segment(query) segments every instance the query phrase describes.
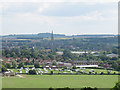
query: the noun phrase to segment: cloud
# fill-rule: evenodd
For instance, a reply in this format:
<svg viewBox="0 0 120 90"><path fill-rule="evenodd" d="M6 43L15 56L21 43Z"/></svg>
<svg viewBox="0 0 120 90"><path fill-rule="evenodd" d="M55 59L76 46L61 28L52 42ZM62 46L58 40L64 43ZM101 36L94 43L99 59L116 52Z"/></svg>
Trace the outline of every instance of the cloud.
<svg viewBox="0 0 120 90"><path fill-rule="evenodd" d="M66 13L70 15L75 14L75 15L78 15L76 14L76 10L72 11L72 13L67 12L70 11L69 8L71 9L77 9L80 12L82 13L81 11L83 11L83 10L80 10L80 7L81 9L90 9L88 7L93 7L92 9L94 10L97 7L97 5L100 7L100 5L97 4L102 4L105 5L105 3L111 3L112 4L114 2L114 3L117 3L117 0L91 0L90 2L89 0L70 0L68 1L68 0L45 0L43 1L43 0L2 0L0 4L0 12L2 9L4 11L8 9L9 12L12 12L12 10L11 9L14 9L13 12L19 11L20 12L20 9L18 9L18 8L21 8L21 13L22 11L25 11L25 12L31 10L32 11L32 9L34 9L34 8L37 9L38 8L38 10L37 10L39 13L43 13L45 15L45 14L51 14L52 15L52 13L51 13L53 11L53 14L56 15L58 14L58 15L63 15L59 13L59 11L57 9L59 9L60 10L60 8L61 8L62 11L64 10L65 11L65 10L68 10ZM101 9L102 7L106 8L110 6L107 6L106 7L101 5ZM24 10L24 8L26 9L27 7L29 7L29 10L28 9L26 11ZM62 8L61 7L59 8L60 5L62 6L63 5L64 9ZM55 10L58 11L57 13L54 13ZM84 4L82 5L83 7L79 6L79 5ZM87 7L84 7L84 6L87 6ZM49 12L49 10L52 10ZM36 6L34 6L36 4ZM53 6L54 8L52 8ZM16 10L17 8L18 10ZM16 10L16 11L14 11L14 10ZM81 4L78 4L81 3ZM66 7L67 4L67 7ZM69 6L71 6L69 7ZM94 7L94 6L96 6ZM22 8L22 7L24 7ZM58 7L56 8L56 7ZM73 7L71 8L71 7ZM88 11L90 11L88 10ZM57 6L58 5L58 6ZM36 8L35 7L36 7ZM67 8L68 7L68 8ZM14 9L15 8L15 9ZM86 11L86 10L85 10ZM46 12L45 11L46 11ZM65 13L65 12L64 13Z"/></svg>
<svg viewBox="0 0 120 90"><path fill-rule="evenodd" d="M33 3L42 2L94 2L103 3L114 2L118 2L120 0L1 0L1 2L35 2Z"/></svg>
<svg viewBox="0 0 120 90"><path fill-rule="evenodd" d="M117 25L117 3L110 3L114 1L113 0L109 0L111 2L100 0L102 1L97 0L93 0L97 2L90 2L87 0L81 1L80 3L71 1L70 2L64 1L66 2L62 2L58 0L57 2L45 2L35 3L38 1L36 0L34 2L30 1L26 3L24 1L20 3L16 2L10 3L8 0L8 3L4 2L2 3L4 4L2 8L3 12L2 14L3 16L3 33L26 33L30 33L45 32L51 30L50 26L51 27L55 30L56 33L65 33L67 34L74 33L74 34L82 32L84 33L88 32L89 33L93 32L96 33L96 31L99 32L114 32L111 30L115 30L117 31L116 27Z"/></svg>
<svg viewBox="0 0 120 90"><path fill-rule="evenodd" d="M21 5L25 3L34 3L32 4L37 3L43 3L45 4L43 5L45 9L47 6L48 5L44 3L52 3L54 2L55 3L59 2L57 3L75 3L73 4L81 2L86 4L87 5L94 5L98 3L113 3L113 2L117 3L120 1L118 0L0 0L0 10L3 8L8 8L15 4L18 5L20 5L21 3ZM42 12L42 9L41 10Z"/></svg>
<svg viewBox="0 0 120 90"><path fill-rule="evenodd" d="M37 11L40 13L49 8L50 7L50 3L43 3Z"/></svg>

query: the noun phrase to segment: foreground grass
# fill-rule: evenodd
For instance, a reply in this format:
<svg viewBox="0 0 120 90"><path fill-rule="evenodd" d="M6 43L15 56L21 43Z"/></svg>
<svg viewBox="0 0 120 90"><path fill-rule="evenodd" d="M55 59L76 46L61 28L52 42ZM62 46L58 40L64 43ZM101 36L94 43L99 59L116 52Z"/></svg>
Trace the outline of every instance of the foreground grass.
<svg viewBox="0 0 120 90"><path fill-rule="evenodd" d="M51 88L49 87L56 88L62 88L66 87L75 88L92 87L103 88L111 88L115 86L115 84L118 80L118 75L40 75L42 76L38 75L25 75L24 78L16 77L3 77L2 80L2 87L5 88Z"/></svg>
<svg viewBox="0 0 120 90"><path fill-rule="evenodd" d="M2 75L0 73L0 90L2 89Z"/></svg>

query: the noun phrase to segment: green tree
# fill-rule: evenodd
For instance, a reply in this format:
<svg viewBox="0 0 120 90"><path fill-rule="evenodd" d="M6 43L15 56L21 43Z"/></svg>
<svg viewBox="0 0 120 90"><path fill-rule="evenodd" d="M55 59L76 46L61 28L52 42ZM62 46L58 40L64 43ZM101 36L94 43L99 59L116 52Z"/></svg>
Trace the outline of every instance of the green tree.
<svg viewBox="0 0 120 90"><path fill-rule="evenodd" d="M115 47L112 51L112 53L117 54L118 54L118 49L116 48Z"/></svg>
<svg viewBox="0 0 120 90"><path fill-rule="evenodd" d="M52 65L57 65L56 61L54 60L52 63Z"/></svg>
<svg viewBox="0 0 120 90"><path fill-rule="evenodd" d="M29 65L31 64L27 61L23 63L25 64L23 65Z"/></svg>
<svg viewBox="0 0 120 90"><path fill-rule="evenodd" d="M13 52L9 55L12 57L16 55L14 51L11 51Z"/></svg>
<svg viewBox="0 0 120 90"><path fill-rule="evenodd" d="M12 61L12 65L14 69L15 68L17 67L17 63L14 61Z"/></svg>
<svg viewBox="0 0 120 90"><path fill-rule="evenodd" d="M54 56L52 54L48 54L48 56L52 61L54 58Z"/></svg>
<svg viewBox="0 0 120 90"><path fill-rule="evenodd" d="M3 64L2 66L2 72L8 71L7 70L7 69Z"/></svg>
<svg viewBox="0 0 120 90"><path fill-rule="evenodd" d="M72 57L72 52L71 54L70 50L66 49L63 51L63 55L62 55L64 60L66 60Z"/></svg>
<svg viewBox="0 0 120 90"><path fill-rule="evenodd" d="M10 56L10 54L8 54L7 53L6 58L9 58Z"/></svg>
<svg viewBox="0 0 120 90"><path fill-rule="evenodd" d="M40 64L38 62L34 64L35 69L36 68L39 68L40 66Z"/></svg>
<svg viewBox="0 0 120 90"><path fill-rule="evenodd" d="M29 70L29 74L32 75L36 75L36 70Z"/></svg>
<svg viewBox="0 0 120 90"><path fill-rule="evenodd" d="M75 64L72 68L72 69L76 69L76 68Z"/></svg>
<svg viewBox="0 0 120 90"><path fill-rule="evenodd" d="M6 68L10 68L12 66L8 63L6 63Z"/></svg>
<svg viewBox="0 0 120 90"><path fill-rule="evenodd" d="M24 67L24 64L23 63L19 63L18 66L19 68Z"/></svg>

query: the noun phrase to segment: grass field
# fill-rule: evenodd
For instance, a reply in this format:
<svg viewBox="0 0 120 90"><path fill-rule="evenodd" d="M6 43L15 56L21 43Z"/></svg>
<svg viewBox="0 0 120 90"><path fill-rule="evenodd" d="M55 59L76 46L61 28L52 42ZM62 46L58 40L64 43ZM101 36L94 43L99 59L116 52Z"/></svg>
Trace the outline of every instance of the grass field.
<svg viewBox="0 0 120 90"><path fill-rule="evenodd" d="M114 87L115 84L118 80L118 75L24 75L24 77L22 78L16 76L14 77L3 77L2 80L2 87L5 88L51 88L49 87L56 88L62 88L66 87L75 88L92 87L103 88L110 88Z"/></svg>

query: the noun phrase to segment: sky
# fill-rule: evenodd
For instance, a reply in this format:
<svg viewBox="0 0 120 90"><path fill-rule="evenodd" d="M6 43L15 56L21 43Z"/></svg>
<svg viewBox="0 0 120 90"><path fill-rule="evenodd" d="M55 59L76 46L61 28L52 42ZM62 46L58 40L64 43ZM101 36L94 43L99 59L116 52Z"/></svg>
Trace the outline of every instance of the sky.
<svg viewBox="0 0 120 90"><path fill-rule="evenodd" d="M33 34L50 32L53 30L54 33L59 34L73 35L88 34L117 34L118 32L118 1L116 0L69 0L44 0L2 0L0 3L0 35L17 34Z"/></svg>

